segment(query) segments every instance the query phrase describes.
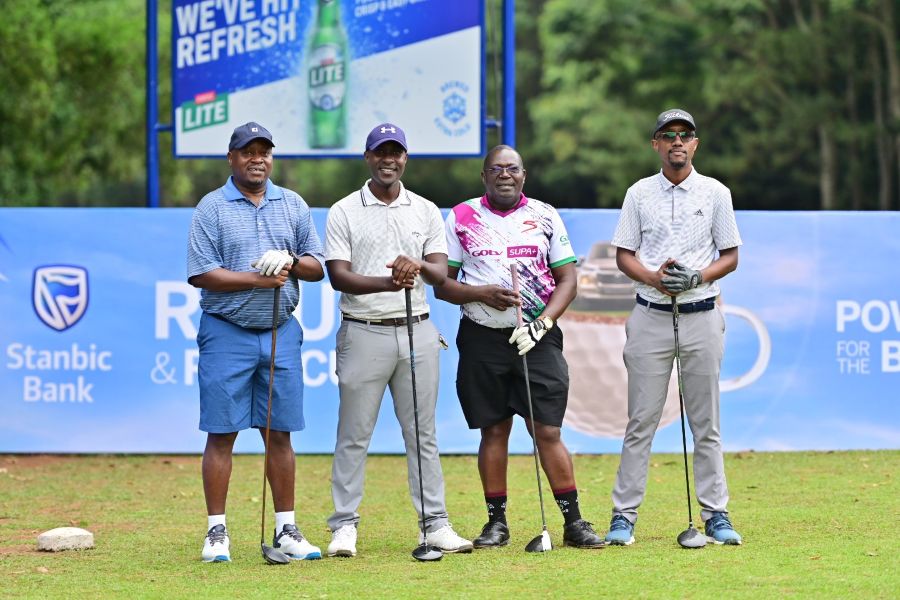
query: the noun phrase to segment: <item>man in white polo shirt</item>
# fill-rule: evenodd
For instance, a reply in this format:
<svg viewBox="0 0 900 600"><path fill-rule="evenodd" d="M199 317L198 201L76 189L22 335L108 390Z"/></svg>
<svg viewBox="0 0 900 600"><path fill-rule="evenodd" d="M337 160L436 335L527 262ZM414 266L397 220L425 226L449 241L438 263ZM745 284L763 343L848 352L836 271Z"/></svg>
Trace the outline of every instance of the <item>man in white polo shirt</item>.
<svg viewBox="0 0 900 600"><path fill-rule="evenodd" d="M343 316L336 340L340 404L339 419L332 474L332 490L335 512L327 521L333 534L327 555L348 557L356 555L358 508L362 500L366 455L385 391L389 387L406 446L409 490L417 513L421 512L409 345L404 290L411 289L417 399L427 543L447 552L471 552L472 544L455 533L448 520L442 472L435 433L435 414L439 375L440 335L429 317L424 285L441 285L447 274L447 250L440 211L433 203L405 189L401 181L408 158L405 133L394 124L384 123L374 128L368 136L364 156L372 177L358 190L334 204L329 211L326 232L326 266L332 287L342 293L339 306Z"/></svg>
<svg viewBox="0 0 900 600"><path fill-rule="evenodd" d="M660 114L652 133L652 147L661 157L662 171L635 183L627 192L612 243L617 247L617 263L620 270L636 282L637 303L626 325L627 339L623 355L628 375L628 421L613 495L613 515L606 541L613 545L628 545L634 542L633 529L645 490L651 444L663 410L675 355L672 315L673 297L679 305L679 337L682 366L685 408L693 435L695 487L708 539L717 544L741 544L741 538L734 529L727 514L728 493L724 469L719 422L719 376L724 347L724 316L715 303L720 290L717 281L737 268L740 239L729 189L716 180L699 174L691 163L699 143L693 117L682 109L671 109Z"/></svg>
<svg viewBox="0 0 900 600"><path fill-rule="evenodd" d="M560 432L567 404L569 382L561 329L553 325L576 296L575 258L562 220L553 206L522 194L526 174L521 156L513 148L503 145L493 148L484 159L482 177L486 194L455 206L446 220L449 273L444 285L434 290L437 297L461 306L462 317L457 338L459 353L457 392L468 426L481 432L478 463L489 520L474 543L475 549L505 546L511 538L506 518L508 443L515 414L523 417L537 444L542 464L565 522L563 544L581 548L601 548L605 542L581 516L573 464ZM528 383L532 392L534 423L530 423L522 355L528 354ZM521 285L518 295L512 288L510 264L515 264ZM516 306L521 304L525 326L517 327Z"/></svg>

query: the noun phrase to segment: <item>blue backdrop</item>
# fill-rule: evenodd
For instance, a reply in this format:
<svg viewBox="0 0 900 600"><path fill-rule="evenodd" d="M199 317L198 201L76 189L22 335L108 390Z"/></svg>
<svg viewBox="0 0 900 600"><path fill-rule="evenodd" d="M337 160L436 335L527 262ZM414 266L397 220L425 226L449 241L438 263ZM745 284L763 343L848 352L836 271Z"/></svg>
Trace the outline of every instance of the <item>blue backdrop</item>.
<svg viewBox="0 0 900 600"><path fill-rule="evenodd" d="M206 436L197 430L196 335L199 293L185 282L186 242L191 209L24 209L0 208L0 452L201 452ZM900 284L896 276L900 255L900 215L893 213L737 213L744 242L738 270L721 282L728 329L723 369L722 426L726 448L733 450L900 448ZM624 315L620 292L590 303L592 273L591 247L610 238L619 212L612 210L561 211L577 254L589 257L579 268L585 295L562 321L572 380L572 398L563 435L575 452L618 452L624 427L624 368L621 364ZM298 452L331 453L334 445L338 400L334 373L334 335L339 324L336 295L327 283L303 284L300 317L306 336L304 351L307 429L293 438ZM432 316L452 347L443 353L437 436L443 453L476 453L479 433L467 430L455 396L455 336L459 308L431 299ZM384 404L371 448L373 452L403 452L402 440L388 399ZM671 397L654 450L680 450L676 395ZM532 447L521 424L517 424L510 449L529 453ZM246 433L238 437L238 451L261 451L258 434ZM326 209L314 209L316 226L323 235Z"/></svg>

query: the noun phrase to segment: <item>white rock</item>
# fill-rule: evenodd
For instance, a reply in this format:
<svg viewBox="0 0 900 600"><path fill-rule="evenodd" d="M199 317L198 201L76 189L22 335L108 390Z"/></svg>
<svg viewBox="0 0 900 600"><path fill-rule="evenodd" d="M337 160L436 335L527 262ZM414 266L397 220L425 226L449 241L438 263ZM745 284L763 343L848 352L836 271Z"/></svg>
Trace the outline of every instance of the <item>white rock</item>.
<svg viewBox="0 0 900 600"><path fill-rule="evenodd" d="M92 533L84 529L72 527L62 527L47 531L39 535L37 539L37 544L38 550L49 551L60 551L74 549L86 549L94 547L94 537Z"/></svg>

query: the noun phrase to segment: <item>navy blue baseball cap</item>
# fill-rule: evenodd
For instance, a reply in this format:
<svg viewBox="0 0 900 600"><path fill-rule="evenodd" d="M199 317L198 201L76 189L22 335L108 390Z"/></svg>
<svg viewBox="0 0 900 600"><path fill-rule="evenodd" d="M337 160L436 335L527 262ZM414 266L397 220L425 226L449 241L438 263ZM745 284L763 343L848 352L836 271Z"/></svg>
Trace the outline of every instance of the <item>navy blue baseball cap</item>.
<svg viewBox="0 0 900 600"><path fill-rule="evenodd" d="M651 135L654 136L664 127L670 123L675 122L683 122L689 126L692 130L696 130L695 122L691 114L684 110L678 108L674 108L662 112L657 118L656 125Z"/></svg>
<svg viewBox="0 0 900 600"><path fill-rule="evenodd" d="M267 140L273 148L275 145L273 141L271 133L267 129L255 122L249 122L236 128L233 133L229 145L229 151L242 148L257 138Z"/></svg>
<svg viewBox="0 0 900 600"><path fill-rule="evenodd" d="M366 141L366 151L370 151L382 144L389 141L394 141L400 144L408 153L408 148L405 135L401 128L391 123L383 123L373 128L369 134Z"/></svg>

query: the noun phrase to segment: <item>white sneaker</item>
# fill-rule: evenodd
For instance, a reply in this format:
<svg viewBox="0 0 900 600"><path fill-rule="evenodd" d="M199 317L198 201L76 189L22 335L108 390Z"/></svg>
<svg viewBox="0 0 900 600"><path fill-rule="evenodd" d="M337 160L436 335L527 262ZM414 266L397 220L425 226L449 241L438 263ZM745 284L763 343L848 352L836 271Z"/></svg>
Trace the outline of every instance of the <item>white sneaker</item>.
<svg viewBox="0 0 900 600"><path fill-rule="evenodd" d="M290 558L294 560L312 560L321 558L321 549L313 545L306 539L294 524L285 524L281 532L276 534L273 543L273 547L280 550Z"/></svg>
<svg viewBox="0 0 900 600"><path fill-rule="evenodd" d="M230 562L230 540L226 530L225 526L220 524L209 529L203 545L202 554L202 558L203 562Z"/></svg>
<svg viewBox="0 0 900 600"><path fill-rule="evenodd" d="M470 553L473 549L473 543L469 540L461 538L454 530L449 523L436 531L429 532L427 535L427 544L438 548L445 553ZM419 543L423 544L423 536L420 531L419 539Z"/></svg>
<svg viewBox="0 0 900 600"><path fill-rule="evenodd" d="M352 557L356 555L357 529L355 525L346 525L339 528L333 532L331 541L328 547L327 552L329 557Z"/></svg>

